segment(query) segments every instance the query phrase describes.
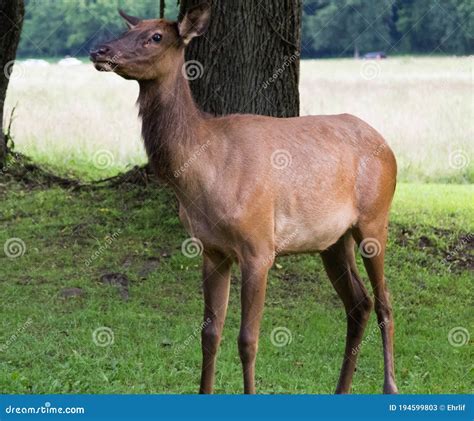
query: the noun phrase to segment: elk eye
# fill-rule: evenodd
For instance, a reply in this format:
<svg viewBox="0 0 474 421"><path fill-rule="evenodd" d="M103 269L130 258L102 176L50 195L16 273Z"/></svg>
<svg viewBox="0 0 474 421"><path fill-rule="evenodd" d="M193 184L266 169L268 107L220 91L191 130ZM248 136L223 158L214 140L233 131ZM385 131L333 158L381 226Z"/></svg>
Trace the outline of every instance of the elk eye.
<svg viewBox="0 0 474 421"><path fill-rule="evenodd" d="M162 37L161 34L157 33L152 36L152 40L157 43L161 41Z"/></svg>

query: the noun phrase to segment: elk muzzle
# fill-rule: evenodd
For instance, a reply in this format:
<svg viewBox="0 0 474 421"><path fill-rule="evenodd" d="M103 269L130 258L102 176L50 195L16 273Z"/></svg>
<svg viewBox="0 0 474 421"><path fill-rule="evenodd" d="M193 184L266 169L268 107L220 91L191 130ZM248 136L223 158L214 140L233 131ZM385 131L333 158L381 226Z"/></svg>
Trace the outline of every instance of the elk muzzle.
<svg viewBox="0 0 474 421"><path fill-rule="evenodd" d="M90 58L94 65L97 70L104 71L113 71L116 65L112 48L108 44L103 44L94 49L90 51Z"/></svg>

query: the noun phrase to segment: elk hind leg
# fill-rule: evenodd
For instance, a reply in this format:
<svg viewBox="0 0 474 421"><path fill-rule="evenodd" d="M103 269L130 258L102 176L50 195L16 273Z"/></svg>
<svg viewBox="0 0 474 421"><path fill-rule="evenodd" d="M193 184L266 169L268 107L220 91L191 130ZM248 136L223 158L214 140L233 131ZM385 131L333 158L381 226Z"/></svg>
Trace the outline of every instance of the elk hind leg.
<svg viewBox="0 0 474 421"><path fill-rule="evenodd" d="M321 253L322 258L326 271L331 282L337 293L343 302L346 311L347 325L346 344L344 354L343 362L338 383L336 389L336 393L349 393L351 387L353 375L356 368L357 357L360 350L363 335L372 307L372 303L365 287L361 281L356 268L354 253L354 241L348 232L335 244L328 249Z"/></svg>
<svg viewBox="0 0 474 421"><path fill-rule="evenodd" d="M384 275L384 259L387 237L387 222L385 219L379 222L375 221L369 223L361 224L354 232L364 263L369 278L374 292L375 302L375 309L382 338L384 361L384 385L383 389L384 393L399 393L395 381L393 344L394 328L394 321L390 298Z"/></svg>

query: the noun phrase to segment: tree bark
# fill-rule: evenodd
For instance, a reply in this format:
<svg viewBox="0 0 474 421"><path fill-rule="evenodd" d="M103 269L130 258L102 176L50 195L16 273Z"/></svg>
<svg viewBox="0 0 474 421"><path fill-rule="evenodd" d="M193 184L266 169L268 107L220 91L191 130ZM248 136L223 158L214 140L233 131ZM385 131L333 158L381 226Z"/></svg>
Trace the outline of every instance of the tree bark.
<svg viewBox="0 0 474 421"><path fill-rule="evenodd" d="M3 130L4 103L9 80L9 75L13 66L13 60L15 59L23 22L24 14L24 4L23 0L0 0L0 117L2 118L0 128L0 168L2 168L6 157L7 149L6 141Z"/></svg>
<svg viewBox="0 0 474 421"><path fill-rule="evenodd" d="M196 60L202 65L199 78L190 82L193 94L201 109L216 115L235 113L259 114L280 117L299 116L299 70L301 38L301 0L267 0L260 2L253 0L208 0L212 7L211 23L207 34L192 41L186 53L186 61ZM181 0L180 17L190 7L200 4L203 0Z"/></svg>

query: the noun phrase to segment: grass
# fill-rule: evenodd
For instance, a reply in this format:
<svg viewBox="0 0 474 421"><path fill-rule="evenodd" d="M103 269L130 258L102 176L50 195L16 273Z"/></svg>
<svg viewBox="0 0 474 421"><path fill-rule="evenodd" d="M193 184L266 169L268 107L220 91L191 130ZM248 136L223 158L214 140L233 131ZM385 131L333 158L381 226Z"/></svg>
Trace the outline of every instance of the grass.
<svg viewBox="0 0 474 421"><path fill-rule="evenodd" d="M11 238L20 238L25 244L24 256L10 259L0 252L0 390L4 393L196 393L199 380L201 358L198 332L202 314L199 258L191 259L181 253L181 243L187 238L177 219L175 201L167 190L157 188L87 189L73 191L56 188L30 188L11 182L6 189L0 190L0 246ZM473 335L472 277L465 265L470 246L462 238L473 231L474 189L468 185L444 185L400 184L394 204L387 260L387 277L391 291L396 321L396 370L400 392L405 393L473 393L473 340L458 348L450 344L448 337L451 329L462 327ZM271 271L257 363L257 386L261 393L332 393L336 383L344 346L345 320L342 306L325 275L319 258L315 256L296 256L278 259L279 266ZM239 283L236 270L233 277L229 311L218 362L216 393L240 393L242 389L241 371L236 342L239 323ZM380 337L374 314L368 326L353 387L354 393L381 393L383 366ZM130 280L130 298L124 302L116 287L99 282L101 275L112 272L125 274ZM110 346L101 347L94 344L93 333L99 327L110 327L115 339ZM271 332L279 326L290 330L292 342L282 347L273 346ZM79 288L80 296L63 298L64 288ZM449 251L453 257L448 265L443 260Z"/></svg>
<svg viewBox="0 0 474 421"><path fill-rule="evenodd" d="M345 59L303 61L301 71L301 114L330 114L350 112L366 120L383 134L396 153L398 159L400 180L411 182L421 181L462 183L474 181L473 145L474 129L474 103L472 99L472 82L473 62L471 57L397 57L382 61L369 61ZM32 67L19 62L14 71L6 103L8 112L17 103L17 119L12 126L18 150L63 173L72 173L83 178L97 178L114 174L128 167L145 161L135 103L138 93L137 83L126 81L115 75L96 72L89 63L69 68L53 65L46 67Z"/></svg>

